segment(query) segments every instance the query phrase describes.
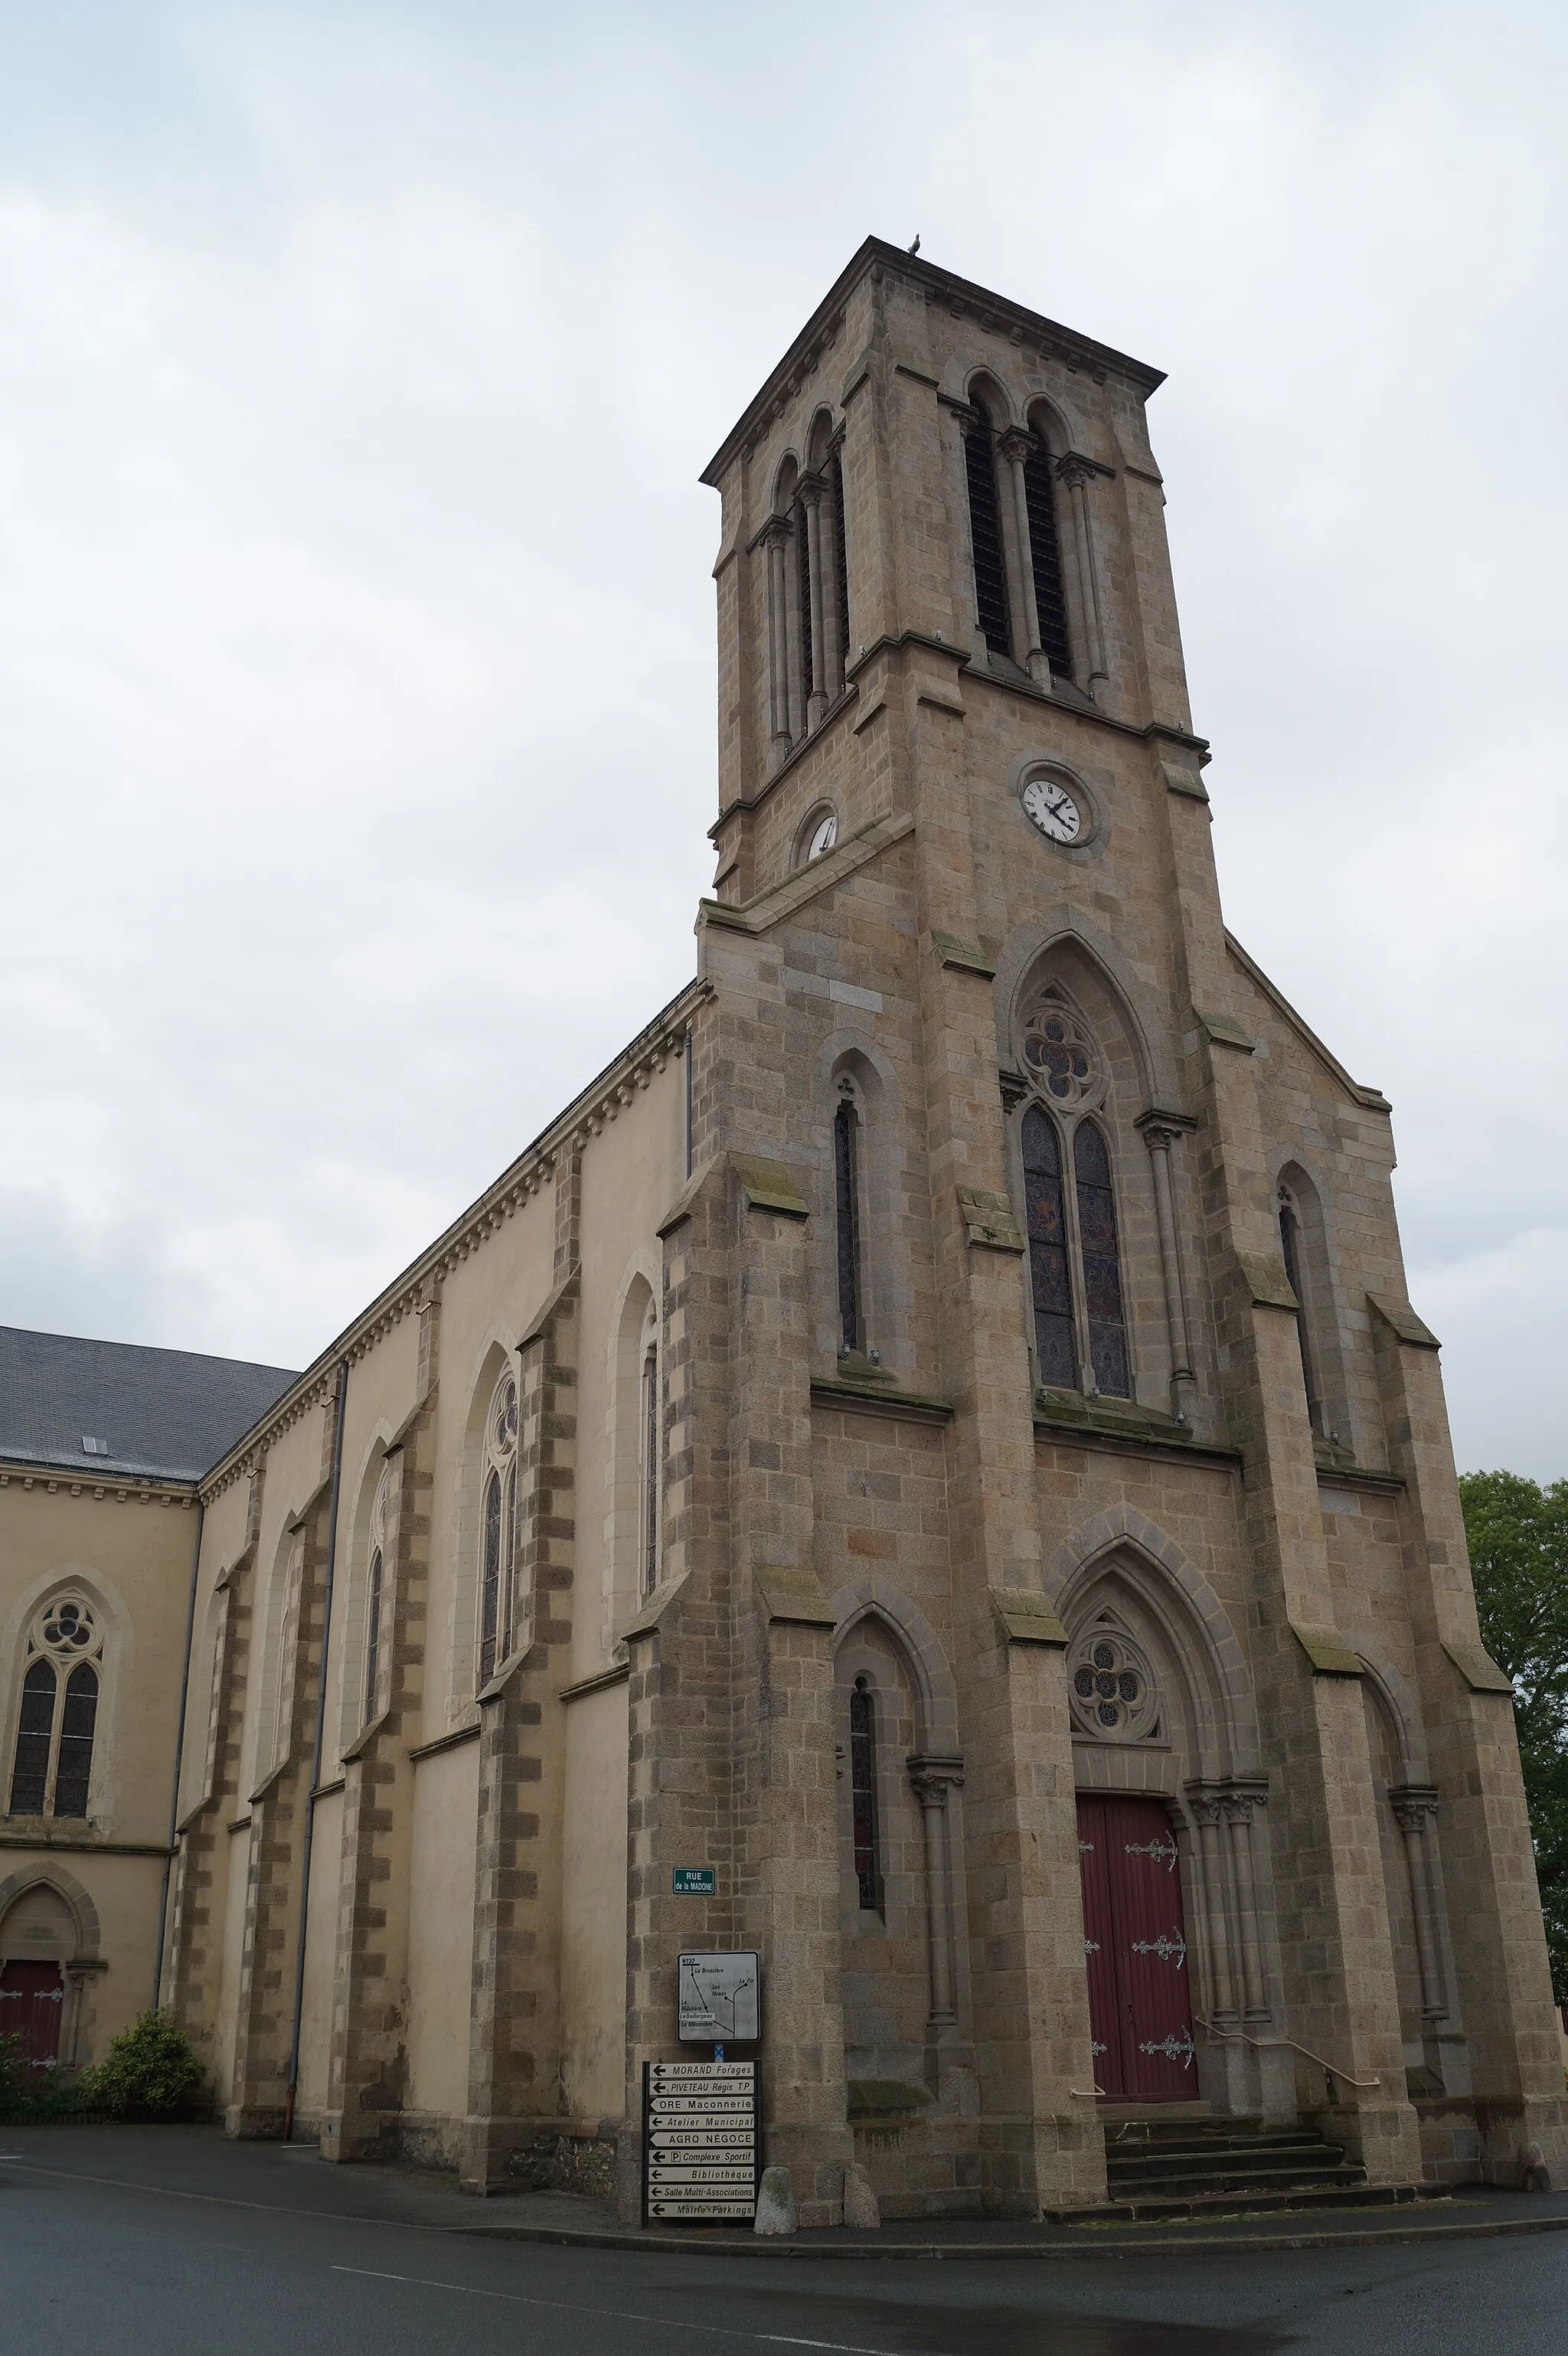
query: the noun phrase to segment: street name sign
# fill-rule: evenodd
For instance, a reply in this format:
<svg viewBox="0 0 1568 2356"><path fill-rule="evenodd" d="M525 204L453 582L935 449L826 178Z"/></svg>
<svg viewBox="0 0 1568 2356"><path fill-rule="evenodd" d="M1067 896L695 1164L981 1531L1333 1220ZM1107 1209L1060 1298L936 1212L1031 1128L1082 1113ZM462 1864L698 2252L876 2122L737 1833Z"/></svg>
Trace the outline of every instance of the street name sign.
<svg viewBox="0 0 1568 2356"><path fill-rule="evenodd" d="M760 2152L757 2065L754 2062L647 2062L644 2072L644 2223L752 2222L754 2218Z"/></svg>
<svg viewBox="0 0 1568 2356"><path fill-rule="evenodd" d="M672 1893L711 1897L715 1894L716 1879L713 1868L672 1868Z"/></svg>

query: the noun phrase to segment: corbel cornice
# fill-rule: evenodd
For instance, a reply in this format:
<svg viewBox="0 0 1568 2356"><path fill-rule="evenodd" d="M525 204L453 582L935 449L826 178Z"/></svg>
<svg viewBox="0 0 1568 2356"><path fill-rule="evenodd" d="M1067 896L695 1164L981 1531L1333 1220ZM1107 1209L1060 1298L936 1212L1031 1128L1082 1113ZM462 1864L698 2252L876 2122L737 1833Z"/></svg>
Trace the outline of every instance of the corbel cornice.
<svg viewBox="0 0 1568 2356"><path fill-rule="evenodd" d="M507 1168L496 1182L411 1264L328 1346L241 1440L199 1483L199 1495L209 1503L251 1472L273 1440L315 1407L329 1402L337 1365L365 1358L400 1322L423 1309L455 1268L477 1252L552 1179L559 1155L569 1150L581 1151L631 1105L669 1061L684 1055L686 1024L692 1012L712 994L712 985L700 980L688 984Z"/></svg>

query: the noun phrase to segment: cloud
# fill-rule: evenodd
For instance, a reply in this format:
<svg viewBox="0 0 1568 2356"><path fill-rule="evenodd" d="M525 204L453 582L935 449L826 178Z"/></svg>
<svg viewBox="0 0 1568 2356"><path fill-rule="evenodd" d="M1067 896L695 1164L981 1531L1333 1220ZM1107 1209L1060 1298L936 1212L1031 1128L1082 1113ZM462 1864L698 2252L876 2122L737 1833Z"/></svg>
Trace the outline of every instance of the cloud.
<svg viewBox="0 0 1568 2356"><path fill-rule="evenodd" d="M0 691L7 850L0 946L0 1211L48 1203L85 1269L117 1235L147 1273L113 1296L125 1334L297 1364L313 1354L688 977L713 809L712 500L695 477L745 399L869 228L1169 369L1150 416L1164 466L1197 723L1211 738L1221 873L1232 926L1348 1064L1394 1098L1406 1245L1424 1288L1554 1228L1568 1107L1562 1034L1563 486L1549 463L1566 358L1551 228L1564 194L1554 96L1567 36L1547 12L1152 5L796 8L784 37L771 11L400 5L132 9L104 0L0 30ZM1446 1361L1461 1457L1477 1456L1499 1360L1451 1319ZM80 1279L40 1245L29 1315L82 1325ZM1553 1343L1520 1304L1509 1384L1554 1380Z"/></svg>

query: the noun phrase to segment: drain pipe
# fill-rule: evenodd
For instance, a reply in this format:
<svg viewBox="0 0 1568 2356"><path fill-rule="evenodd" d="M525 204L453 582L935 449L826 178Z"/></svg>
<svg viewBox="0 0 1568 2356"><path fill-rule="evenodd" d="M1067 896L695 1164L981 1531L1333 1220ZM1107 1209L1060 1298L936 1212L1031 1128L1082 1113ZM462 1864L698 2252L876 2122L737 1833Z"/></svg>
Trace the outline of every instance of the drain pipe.
<svg viewBox="0 0 1568 2356"><path fill-rule="evenodd" d="M319 1684L311 1771L304 1817L299 1923L288 2079L286 2091L283 2138L287 2144L292 2138L296 2100L302 2029L315 1797L320 1780L324 1745L328 1684L327 1676L347 1396L349 1365L347 1355L339 1365L332 1468Z"/></svg>
<svg viewBox="0 0 1568 2356"><path fill-rule="evenodd" d="M178 1804L186 1729L205 1506L198 1494L183 1665L175 1748L167 1843L163 1872L152 2006L155 2011L160 2005L167 1927L167 1913L172 1867L177 1826Z"/></svg>

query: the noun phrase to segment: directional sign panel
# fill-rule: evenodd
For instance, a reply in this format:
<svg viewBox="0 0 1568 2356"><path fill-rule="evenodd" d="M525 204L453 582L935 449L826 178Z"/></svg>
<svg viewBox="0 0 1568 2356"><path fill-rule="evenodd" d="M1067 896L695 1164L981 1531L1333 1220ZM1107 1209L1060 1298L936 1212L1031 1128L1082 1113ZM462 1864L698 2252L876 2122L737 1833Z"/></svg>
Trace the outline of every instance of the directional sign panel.
<svg viewBox="0 0 1568 2356"><path fill-rule="evenodd" d="M756 2042L760 2037L760 1959L754 1952L684 1954L678 1956L678 2036L680 2042Z"/></svg>
<svg viewBox="0 0 1568 2356"><path fill-rule="evenodd" d="M754 2216L759 2158L757 2065L753 2062L651 2062L645 2065L644 2139L644 2222L751 2222Z"/></svg>

